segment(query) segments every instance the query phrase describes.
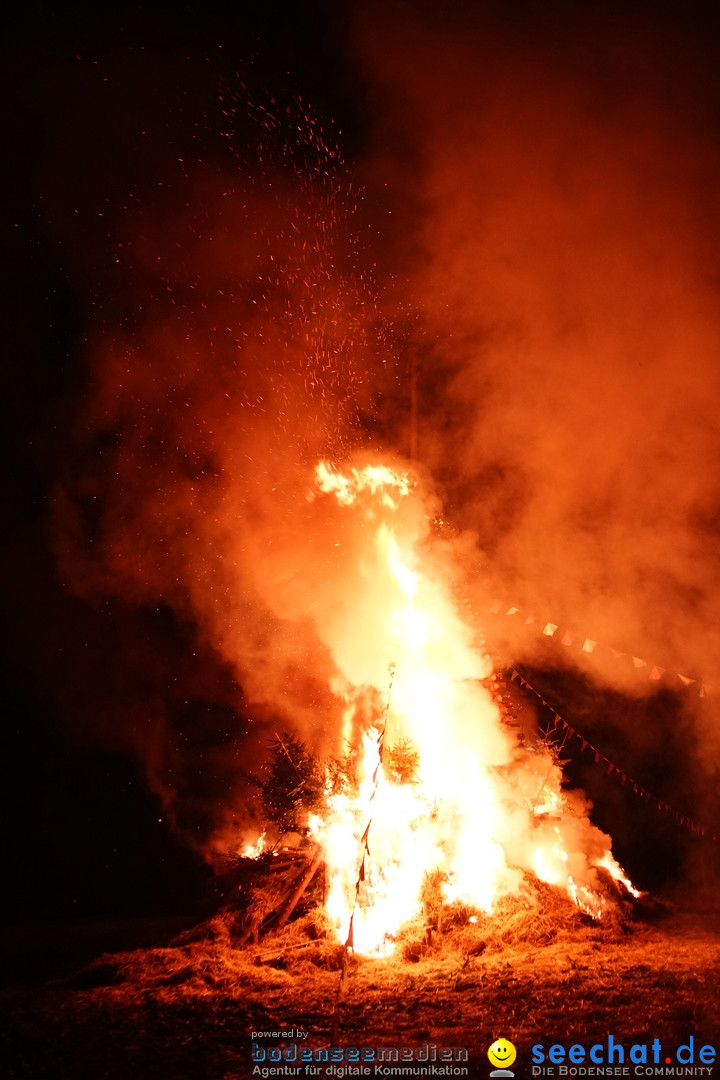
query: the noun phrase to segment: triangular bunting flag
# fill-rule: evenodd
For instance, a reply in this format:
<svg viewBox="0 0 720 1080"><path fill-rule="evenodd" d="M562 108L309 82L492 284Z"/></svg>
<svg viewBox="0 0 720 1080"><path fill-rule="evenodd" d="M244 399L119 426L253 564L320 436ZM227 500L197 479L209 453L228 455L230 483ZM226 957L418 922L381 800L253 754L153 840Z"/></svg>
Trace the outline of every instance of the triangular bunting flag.
<svg viewBox="0 0 720 1080"><path fill-rule="evenodd" d="M623 651L616 650L611 647L608 647L609 651L612 655L614 659L618 659L626 655Z"/></svg>
<svg viewBox="0 0 720 1080"><path fill-rule="evenodd" d="M496 614L501 610L502 605L500 600L494 600L489 609L490 613Z"/></svg>
<svg viewBox="0 0 720 1080"><path fill-rule="evenodd" d="M519 609L516 607L510 607L505 614L509 616L518 613Z"/></svg>
<svg viewBox="0 0 720 1080"><path fill-rule="evenodd" d="M681 681L686 687L694 684L698 680L683 675L678 672L678 677Z"/></svg>
<svg viewBox="0 0 720 1080"><path fill-rule="evenodd" d="M568 646L572 645L574 639L576 635L572 632L566 631L561 640L561 644Z"/></svg>
<svg viewBox="0 0 720 1080"><path fill-rule="evenodd" d="M558 625L547 622L543 630L543 634L547 636L553 636L558 629Z"/></svg>
<svg viewBox="0 0 720 1080"><path fill-rule="evenodd" d="M526 625L530 625L535 622L535 616L531 614L532 615L528 615L524 621L525 626Z"/></svg>
<svg viewBox="0 0 720 1080"><path fill-rule="evenodd" d="M586 638L582 647L582 651L586 653L592 653L598 643L592 639Z"/></svg>
<svg viewBox="0 0 720 1080"><path fill-rule="evenodd" d="M654 665L648 677L653 680L657 680L661 679L666 669Z"/></svg>
<svg viewBox="0 0 720 1080"><path fill-rule="evenodd" d="M640 668L646 666L647 666L647 662L637 657L633 656L633 663L636 668Z"/></svg>

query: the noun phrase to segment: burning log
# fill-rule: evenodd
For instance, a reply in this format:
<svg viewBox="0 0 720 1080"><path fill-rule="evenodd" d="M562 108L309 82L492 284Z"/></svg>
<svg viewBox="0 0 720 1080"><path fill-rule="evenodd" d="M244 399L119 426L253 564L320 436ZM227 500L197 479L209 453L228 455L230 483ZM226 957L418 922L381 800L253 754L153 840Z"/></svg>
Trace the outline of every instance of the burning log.
<svg viewBox="0 0 720 1080"><path fill-rule="evenodd" d="M423 906L423 882L437 878L423 930L424 948L445 931L446 911L455 905L488 915L507 897L519 896L528 876L560 890L583 913L597 920L615 911L625 897L639 894L612 855L610 840L591 822L589 801L564 783L560 746L540 733L534 716L520 722L507 665L495 664L479 631L462 617L447 576L439 572L444 552L432 550L424 509L407 474L374 464L341 472L321 461L307 503L317 502L318 523L332 519L339 528L327 559L341 559L347 576L342 619L332 603L326 614L335 646L330 652L343 663L330 687L342 702L346 755L323 767L313 750L291 732L276 733L270 744L270 760L260 777L253 777L268 824L286 836L291 831L318 845L299 873L250 887L249 923L243 941L265 928L285 925L314 877L324 851L328 892L323 901L339 941L363 954L386 953L402 928L417 918ZM383 710L378 709L388 670L391 676ZM357 542L347 543L347 534L357 525ZM356 637L354 610L364 630Z"/></svg>
<svg viewBox="0 0 720 1080"><path fill-rule="evenodd" d="M308 864L296 887L280 913L277 924L278 929L284 927L318 869L322 860L323 851L318 844L314 855Z"/></svg>
<svg viewBox="0 0 720 1080"><path fill-rule="evenodd" d="M320 868L323 856L323 851L321 845L316 845L313 854L306 862L299 877L294 878L290 890L284 889L278 898L269 902L273 905L268 911L268 902L263 902L262 888L257 889L261 898L251 905L248 923L238 942L241 947L253 938L257 938L261 933L271 928L279 929L285 926Z"/></svg>

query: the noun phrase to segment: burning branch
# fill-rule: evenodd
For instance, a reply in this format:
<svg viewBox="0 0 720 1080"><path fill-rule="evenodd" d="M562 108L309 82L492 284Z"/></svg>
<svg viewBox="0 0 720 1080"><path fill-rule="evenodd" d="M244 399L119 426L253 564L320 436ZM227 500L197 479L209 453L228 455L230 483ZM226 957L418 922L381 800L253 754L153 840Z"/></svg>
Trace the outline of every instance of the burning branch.
<svg viewBox="0 0 720 1080"><path fill-rule="evenodd" d="M279 914L277 924L278 930L286 925L296 906L321 864L323 852L321 846L317 845L313 856L308 863L294 890Z"/></svg>

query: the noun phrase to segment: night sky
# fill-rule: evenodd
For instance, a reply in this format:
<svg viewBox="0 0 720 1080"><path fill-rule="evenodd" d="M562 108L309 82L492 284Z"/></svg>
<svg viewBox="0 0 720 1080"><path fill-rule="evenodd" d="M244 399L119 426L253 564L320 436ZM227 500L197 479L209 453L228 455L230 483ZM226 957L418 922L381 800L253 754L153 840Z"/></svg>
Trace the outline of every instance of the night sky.
<svg viewBox="0 0 720 1080"><path fill-rule="evenodd" d="M720 148L720 28L701 5L606 5L581 13L574 4L363 5L341 15L335 4L125 6L91 11L23 4L4 35L6 192L4 408L3 803L5 914L10 920L187 912L197 908L207 888L206 846L221 816L223 829L242 822L247 791L242 779L282 716L272 699L257 702L247 655L236 663L183 576L203 543L186 539L212 507L218 477L240 467L223 438L207 441L182 419L184 407L207 423L234 424L217 406L230 384L246 446L255 441L260 379L233 370L227 319L248 319L249 287L222 283L250 276L250 254L233 246L255 214L269 249L284 250L283 215L294 197L282 150L319 168L305 138L257 127L263 108L292 128L295 117L319 117L327 147L340 147L339 186L366 190L354 220L361 253L343 263L344 285L321 302L372 306L372 317L347 321L352 344L340 376L324 373L328 396L354 402L349 444L408 450L407 358L418 362L419 460L437 482L452 523L474 532L489 586L541 606L630 653L641 652L708 685L709 702L666 681L654 696L627 677L575 666L553 646L507 641L524 671L558 709L626 772L679 810L715 827L717 730L712 701L720 505L715 406L720 399L717 321ZM568 772L596 801L596 821L615 837L614 852L641 884L659 890L690 874L700 882L716 855L578 754ZM609 445L606 473L587 452L587 468L552 481L556 460L577 460L577 430L593 427L595 453ZM637 352L644 382L633 368L600 400L618 340ZM476 116L487 156L462 185L464 134ZM155 354L124 399L113 382L120 359ZM307 449L302 406L279 438L282 462ZM203 360L210 391L175 358L186 341ZM318 687L296 687L297 698L324 717L329 707ZM663 459L655 438L673 422L685 435ZM175 514L189 489L200 492L196 519ZM566 359L591 355L589 382L577 378ZM588 250L588 282L577 287L576 247ZM622 249L630 220L641 221L615 265L611 221ZM645 269L663 264L652 287L637 285ZM170 493L155 517L148 490ZM347 437L339 422L329 441L338 454ZM466 209L476 200L490 207L487 222ZM566 489L577 520L550 493ZM641 556L645 536L657 533L657 552ZM628 445L645 459L623 470ZM251 609L242 616L248 640L256 633ZM528 315L530 330L515 322L514 303ZM554 296L577 297L577 317ZM535 88L546 123L535 129ZM321 427L330 409L324 395L317 408ZM578 503L582 488L597 493L597 502ZM260 345L244 366L263 364Z"/></svg>

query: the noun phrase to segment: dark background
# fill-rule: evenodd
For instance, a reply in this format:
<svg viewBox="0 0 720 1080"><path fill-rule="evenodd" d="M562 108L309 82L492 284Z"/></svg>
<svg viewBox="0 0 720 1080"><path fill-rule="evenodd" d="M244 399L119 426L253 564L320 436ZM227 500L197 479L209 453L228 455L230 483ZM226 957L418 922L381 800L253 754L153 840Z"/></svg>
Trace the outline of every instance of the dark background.
<svg viewBox="0 0 720 1080"><path fill-rule="evenodd" d="M109 601L93 606L68 594L57 572L49 525L49 504L60 463L70 450L67 434L88 379L83 353L88 324L99 319L92 300L108 283L94 278L93 261L71 252L37 196L53 189L48 163L67 168L57 179L57 212L75 175L82 196L101 187L111 157L109 132L92 129L93 104L83 103L82 125L64 151L57 146L58 132L73 132L71 111L93 86L86 70L137 71L141 89L155 65L164 94L175 78L190 93L189 116L210 100L216 85L251 59L256 84L312 101L318 114L334 118L348 160L362 154L368 131L363 82L347 56L349 21L330 4L198 5L183 3L161 11L157 5L98 6L88 10L33 4L17 7L3 35L4 100L9 112L3 134L6 226L2 291L6 316L2 367L3 459L6 465L3 532L2 751L3 911L12 920L189 912L206 894L208 871L202 857L179 838L137 758L127 746L91 732L107 730L101 716L126 709L140 717L159 696L200 759L210 738L222 739L229 713L242 714L242 692L219 657L197 648L192 633L169 609L130 609ZM693 795L701 776L685 699L666 692L650 703L596 690L575 674L537 669L527 673L562 713L630 775L682 812L713 817L717 807ZM659 890L680 881L687 865L697 881L714 873L714 848L710 849L575 753L567 769L596 801L595 820L614 836L614 852L641 885ZM705 56L717 46L717 28L699 5L603 5L606 19L648 18ZM546 32L572 18L575 6L509 4L505 16L532 30L541 18ZM628 731L651 722L657 737L648 746L628 737ZM135 663L138 685L118 685L117 670L127 671ZM106 177L110 192L118 178Z"/></svg>
<svg viewBox="0 0 720 1080"><path fill-rule="evenodd" d="M213 106L219 84L249 70L260 91L313 100L318 113L339 117L350 134L359 128L350 83L338 45L338 28L324 4L180 5L134 4L59 7L37 3L15 9L3 40L6 239L2 289L5 312L3 458L6 468L3 538L2 751L3 912L11 919L187 913L206 897L208 867L171 826L137 756L108 737L105 717L115 711L142 718L159 694L186 740L195 741L199 758L226 722L223 685L235 709L240 690L218 656L197 647L191 631L167 608L134 610L106 602L94 607L70 596L62 586L52 551L50 501L63 456L69 454L74 411L89 382L83 355L88 325L104 318L93 307L103 289L92 248L97 238L79 236L77 252L63 233L62 219L72 198L103 200L105 186L112 196L122 189L110 123L122 123L123 103L87 100L97 89L90 68L124 78L134 116L145 107L151 122L174 110L173 93L197 96L188 114ZM129 667L139 669L138 687L119 686Z"/></svg>

